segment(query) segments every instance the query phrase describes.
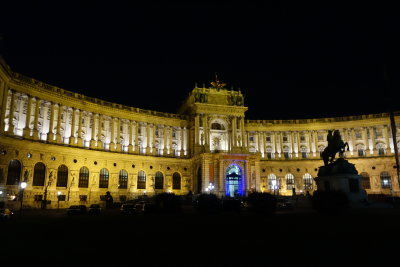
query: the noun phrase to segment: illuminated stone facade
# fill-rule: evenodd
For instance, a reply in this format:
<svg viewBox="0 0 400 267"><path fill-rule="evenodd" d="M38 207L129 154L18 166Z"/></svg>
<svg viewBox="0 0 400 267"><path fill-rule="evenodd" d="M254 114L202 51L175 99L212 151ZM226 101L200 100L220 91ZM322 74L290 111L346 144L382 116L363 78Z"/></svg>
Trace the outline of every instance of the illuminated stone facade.
<svg viewBox="0 0 400 267"><path fill-rule="evenodd" d="M146 110L113 103L64 90L21 75L13 71L2 61L0 67L0 98L1 102L0 139L0 200L7 200L10 205L17 200L21 182L26 181L28 185L24 192L24 206L39 207L44 199L51 201L48 207L57 208L57 194L61 195L60 207L76 204L100 203L108 190L116 201L125 201L144 194L151 195L161 192L170 192L181 194L205 192L210 189L221 196L244 195L251 191L272 192L291 196L293 186L297 192L316 190L314 178L321 163L320 154L327 144L326 137L328 129L339 129L343 138L349 145L350 150L346 156L364 177L363 182L368 193L400 194L390 122L388 114L376 114L348 117L298 120L245 120L246 107L240 91L228 90L216 82L211 88L194 88L177 114ZM400 119L397 113L395 118L398 125Z"/></svg>

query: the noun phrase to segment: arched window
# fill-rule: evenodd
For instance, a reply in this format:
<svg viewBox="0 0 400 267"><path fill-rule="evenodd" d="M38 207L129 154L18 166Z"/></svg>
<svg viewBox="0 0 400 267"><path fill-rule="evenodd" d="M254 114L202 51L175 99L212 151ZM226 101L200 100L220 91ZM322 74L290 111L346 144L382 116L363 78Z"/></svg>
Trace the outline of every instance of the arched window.
<svg viewBox="0 0 400 267"><path fill-rule="evenodd" d="M292 190L295 186L295 182L294 175L290 173L289 172L286 176L286 184L287 190Z"/></svg>
<svg viewBox="0 0 400 267"><path fill-rule="evenodd" d="M37 162L34 168L33 185L34 186L44 186L45 178L45 174L46 168L44 164L40 162Z"/></svg>
<svg viewBox="0 0 400 267"><path fill-rule="evenodd" d="M109 178L109 173L107 169L105 168L104 168L100 170L99 187L100 188L108 188Z"/></svg>
<svg viewBox="0 0 400 267"><path fill-rule="evenodd" d="M312 190L313 186L312 181L312 177L309 173L305 173L307 174L304 174L303 178L304 186L304 190Z"/></svg>
<svg viewBox="0 0 400 267"><path fill-rule="evenodd" d="M291 158L290 157L289 148L288 146L284 146L283 149L284 158L287 159Z"/></svg>
<svg viewBox="0 0 400 267"><path fill-rule="evenodd" d="M146 175L144 171L139 171L138 176L137 185L137 189L146 189Z"/></svg>
<svg viewBox="0 0 400 267"><path fill-rule="evenodd" d="M381 183L381 187L385 189L387 188L391 188L391 177L389 173L387 172L381 172L380 177Z"/></svg>
<svg viewBox="0 0 400 267"><path fill-rule="evenodd" d="M64 165L62 165L58 167L57 178L56 186L59 187L67 187L68 179L68 168Z"/></svg>
<svg viewBox="0 0 400 267"><path fill-rule="evenodd" d="M89 171L87 167L81 167L79 174L79 180L78 187L81 188L88 188L89 180Z"/></svg>
<svg viewBox="0 0 400 267"><path fill-rule="evenodd" d="M175 172L173 175L173 189L178 190L182 189L181 188L181 177L179 173Z"/></svg>
<svg viewBox="0 0 400 267"><path fill-rule="evenodd" d="M211 124L211 129L214 130L225 130L225 129L224 125L216 122L215 122Z"/></svg>
<svg viewBox="0 0 400 267"><path fill-rule="evenodd" d="M271 174L268 175L268 189L273 190L277 189L278 184L277 183L277 179L276 175L271 173Z"/></svg>
<svg viewBox="0 0 400 267"><path fill-rule="evenodd" d="M156 172L155 177L155 189L163 189L164 180L163 178L163 174L160 172Z"/></svg>
<svg viewBox="0 0 400 267"><path fill-rule="evenodd" d="M378 155L385 155L386 153L386 145L383 143L377 143L376 146L377 152L378 150Z"/></svg>
<svg viewBox="0 0 400 267"><path fill-rule="evenodd" d="M368 173L362 172L364 173L359 174L362 176L362 188L367 189L371 189L370 181L370 177L369 177Z"/></svg>
<svg viewBox="0 0 400 267"><path fill-rule="evenodd" d="M119 184L118 188L121 189L127 189L128 181L128 174L126 170L121 170L119 173Z"/></svg>
<svg viewBox="0 0 400 267"><path fill-rule="evenodd" d="M11 160L8 166L7 182L5 183L8 185L18 185L20 181L21 175L21 165L20 161L16 160Z"/></svg>
<svg viewBox="0 0 400 267"><path fill-rule="evenodd" d="M363 144L358 144L357 146L356 144L356 149L359 157L364 157L365 155L365 148Z"/></svg>

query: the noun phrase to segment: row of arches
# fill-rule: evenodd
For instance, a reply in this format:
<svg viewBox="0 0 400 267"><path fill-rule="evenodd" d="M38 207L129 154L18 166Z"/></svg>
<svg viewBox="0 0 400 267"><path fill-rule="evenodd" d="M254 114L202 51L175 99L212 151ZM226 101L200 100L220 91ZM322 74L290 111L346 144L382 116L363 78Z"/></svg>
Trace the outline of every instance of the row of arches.
<svg viewBox="0 0 400 267"><path fill-rule="evenodd" d="M8 170L6 184L9 185L19 185L21 181L22 166L19 160L11 160L8 166ZM45 186L46 170L45 163L37 162L34 167L32 186ZM60 165L57 170L56 187L67 187L68 185L69 171L67 165ZM84 166L80 168L79 173L78 188L89 188L89 169ZM109 171L105 168L101 168L99 175L99 182L98 184L99 188L109 188ZM118 178L118 189L128 189L128 172L123 169L119 171ZM160 190L164 189L164 176L162 172L158 171L155 175L154 180L154 189ZM137 173L137 189L146 189L146 173L142 170ZM172 176L172 190L181 190L181 175L176 171ZM49 175L49 180L53 179L53 175L51 171ZM24 176L24 181L27 181L28 177Z"/></svg>

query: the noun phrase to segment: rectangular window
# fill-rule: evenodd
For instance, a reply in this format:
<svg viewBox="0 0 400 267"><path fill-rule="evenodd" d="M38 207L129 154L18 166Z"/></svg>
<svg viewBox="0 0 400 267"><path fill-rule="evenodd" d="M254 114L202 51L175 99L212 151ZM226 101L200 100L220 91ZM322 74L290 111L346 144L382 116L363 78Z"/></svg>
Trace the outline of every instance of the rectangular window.
<svg viewBox="0 0 400 267"><path fill-rule="evenodd" d="M252 143L254 140L254 136L250 136L249 139Z"/></svg>
<svg viewBox="0 0 400 267"><path fill-rule="evenodd" d="M267 152L267 158L270 159L272 158L272 153L271 152Z"/></svg>
<svg viewBox="0 0 400 267"><path fill-rule="evenodd" d="M285 141L285 143L288 142L288 137L287 136L283 136L282 138L284 143Z"/></svg>
<svg viewBox="0 0 400 267"><path fill-rule="evenodd" d="M79 196L80 201L84 201L83 202L87 201L87 195L79 195Z"/></svg>
<svg viewBox="0 0 400 267"><path fill-rule="evenodd" d="M355 131L355 138L358 139L362 139L362 135L361 131Z"/></svg>
<svg viewBox="0 0 400 267"><path fill-rule="evenodd" d="M271 142L271 136L266 136L266 142Z"/></svg>
<svg viewBox="0 0 400 267"><path fill-rule="evenodd" d="M301 152L303 160L304 158L305 160L308 156L308 153L306 152Z"/></svg>
<svg viewBox="0 0 400 267"><path fill-rule="evenodd" d="M306 140L304 135L301 135L300 137L300 141L303 142L307 141Z"/></svg>
<svg viewBox="0 0 400 267"><path fill-rule="evenodd" d="M324 141L324 136L321 134L319 134L318 137L318 141Z"/></svg>
<svg viewBox="0 0 400 267"><path fill-rule="evenodd" d="M43 197L43 195L34 195L34 201L42 201Z"/></svg>
<svg viewBox="0 0 400 267"><path fill-rule="evenodd" d="M383 136L382 131L383 130L377 129L376 128L375 134L376 138L381 138Z"/></svg>
<svg viewBox="0 0 400 267"><path fill-rule="evenodd" d="M66 197L66 195L58 195L58 201L65 201Z"/></svg>

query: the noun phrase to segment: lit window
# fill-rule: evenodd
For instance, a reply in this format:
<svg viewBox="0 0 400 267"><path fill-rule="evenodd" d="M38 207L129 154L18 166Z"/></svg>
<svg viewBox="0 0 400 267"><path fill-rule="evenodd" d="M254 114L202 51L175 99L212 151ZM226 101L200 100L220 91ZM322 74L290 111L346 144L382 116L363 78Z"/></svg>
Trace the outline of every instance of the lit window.
<svg viewBox="0 0 400 267"><path fill-rule="evenodd" d="M304 190L312 190L313 187L312 182L312 176L308 173L306 173L303 177L304 186Z"/></svg>
<svg viewBox="0 0 400 267"><path fill-rule="evenodd" d="M286 175L286 182L287 190L291 190L293 189L295 185L294 178L293 174L290 173Z"/></svg>
<svg viewBox="0 0 400 267"><path fill-rule="evenodd" d="M391 188L391 177L388 172L382 172L380 175L381 182L381 186L383 189L387 189Z"/></svg>

